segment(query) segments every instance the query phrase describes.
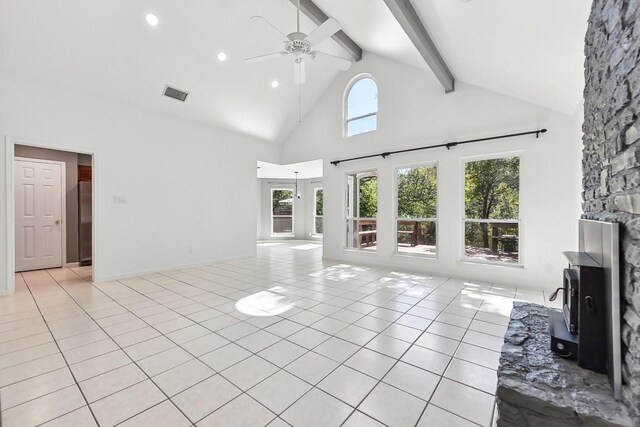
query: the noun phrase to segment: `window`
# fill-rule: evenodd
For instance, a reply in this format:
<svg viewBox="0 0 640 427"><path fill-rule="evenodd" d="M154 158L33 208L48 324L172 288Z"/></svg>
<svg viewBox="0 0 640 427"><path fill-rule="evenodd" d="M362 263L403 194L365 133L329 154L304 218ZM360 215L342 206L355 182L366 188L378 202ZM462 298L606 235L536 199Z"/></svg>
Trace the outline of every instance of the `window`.
<svg viewBox="0 0 640 427"><path fill-rule="evenodd" d="M314 199L315 203L314 214L314 234L319 235L323 234L323 188L314 188Z"/></svg>
<svg viewBox="0 0 640 427"><path fill-rule="evenodd" d="M293 203L294 197L293 190L287 189L272 189L271 193L272 207L272 235L293 235Z"/></svg>
<svg viewBox="0 0 640 427"><path fill-rule="evenodd" d="M377 221L376 221L378 206L378 190L377 171L362 173L355 173L347 175L347 205L346 203L347 241L346 246L349 248L370 250L375 252L377 243Z"/></svg>
<svg viewBox="0 0 640 427"><path fill-rule="evenodd" d="M404 254L427 255L436 256L437 198L437 168L435 164L411 167L403 167L396 169L396 199L397 203L396 224L396 239L397 251Z"/></svg>
<svg viewBox="0 0 640 427"><path fill-rule="evenodd" d="M364 76L358 78L348 89L345 102L345 135L348 137L376 130L377 126L378 96L378 90L377 85L371 77Z"/></svg>
<svg viewBox="0 0 640 427"><path fill-rule="evenodd" d="M466 259L497 263L520 264L520 240L519 231L520 227L519 212L519 157L499 158L466 162L464 170L465 176L464 199L465 212L464 225L464 255Z"/></svg>

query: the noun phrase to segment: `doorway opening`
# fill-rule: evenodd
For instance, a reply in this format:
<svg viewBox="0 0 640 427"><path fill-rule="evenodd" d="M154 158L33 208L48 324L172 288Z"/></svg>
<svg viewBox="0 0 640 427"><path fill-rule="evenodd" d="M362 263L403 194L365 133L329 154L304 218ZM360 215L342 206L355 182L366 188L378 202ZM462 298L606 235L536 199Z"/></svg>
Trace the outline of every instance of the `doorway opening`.
<svg viewBox="0 0 640 427"><path fill-rule="evenodd" d="M311 161L282 165L259 161L257 163L258 192L257 223L257 239L259 245L270 245L287 240L303 241L321 248L324 230L323 218L324 204L323 177L323 163L322 159Z"/></svg>
<svg viewBox="0 0 640 427"><path fill-rule="evenodd" d="M94 217L95 205L94 194L95 158L94 153L84 153L18 140L13 141L7 140L7 157L8 211L7 271L7 294L15 290L15 273L65 268L70 269L83 279L91 281L95 278L94 263Z"/></svg>

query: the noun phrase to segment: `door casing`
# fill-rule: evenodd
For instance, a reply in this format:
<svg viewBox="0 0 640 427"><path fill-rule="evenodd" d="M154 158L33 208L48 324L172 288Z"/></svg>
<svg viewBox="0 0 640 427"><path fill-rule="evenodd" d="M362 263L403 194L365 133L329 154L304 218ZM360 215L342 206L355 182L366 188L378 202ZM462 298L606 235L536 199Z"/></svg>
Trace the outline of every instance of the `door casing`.
<svg viewBox="0 0 640 427"><path fill-rule="evenodd" d="M78 146L70 146L21 137L5 136L5 160L6 222L6 239L4 247L6 265L5 278L5 288L0 281L0 295L12 294L15 290L15 206L14 175L15 145L21 145L65 151L75 153L92 155L92 169L93 173L92 180L93 185L92 216L92 280L96 282L100 281L102 264L99 250L101 238L100 231L98 227L101 185L100 174L100 156L98 150L91 150Z"/></svg>

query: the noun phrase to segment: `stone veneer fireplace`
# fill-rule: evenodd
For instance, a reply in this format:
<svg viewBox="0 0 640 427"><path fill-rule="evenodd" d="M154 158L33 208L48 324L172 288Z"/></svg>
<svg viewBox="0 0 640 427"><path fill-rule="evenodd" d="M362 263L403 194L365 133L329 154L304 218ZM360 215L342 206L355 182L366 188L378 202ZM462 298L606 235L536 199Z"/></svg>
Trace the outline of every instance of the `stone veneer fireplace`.
<svg viewBox="0 0 640 427"><path fill-rule="evenodd" d="M585 41L585 72L586 86L584 91L583 158L583 218L621 223L621 292L624 300L622 328L623 352L623 400L636 422L640 425L640 63L640 0L594 0Z"/></svg>

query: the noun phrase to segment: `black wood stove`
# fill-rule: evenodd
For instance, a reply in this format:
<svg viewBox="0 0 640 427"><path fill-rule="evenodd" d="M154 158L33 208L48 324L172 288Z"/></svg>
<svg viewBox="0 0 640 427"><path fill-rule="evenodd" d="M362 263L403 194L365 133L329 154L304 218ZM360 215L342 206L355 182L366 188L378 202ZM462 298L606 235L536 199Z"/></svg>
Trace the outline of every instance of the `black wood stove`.
<svg viewBox="0 0 640 427"><path fill-rule="evenodd" d="M551 310L549 330L551 337L551 349L561 356L578 361L579 366L601 373L607 373L607 319L608 311L603 266L585 253L579 252L563 252L569 262L569 266L563 271L563 287L558 289L550 296L550 300L555 300L558 291L563 290L563 305L562 310Z"/></svg>

